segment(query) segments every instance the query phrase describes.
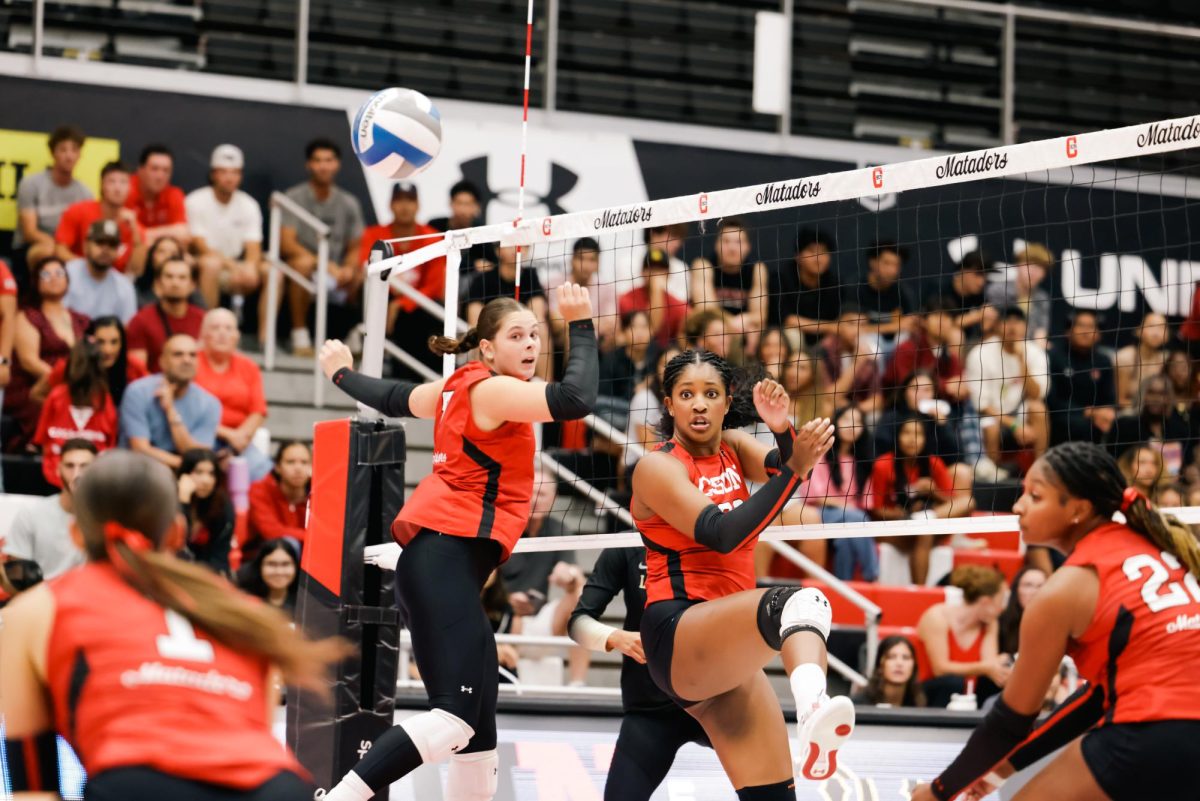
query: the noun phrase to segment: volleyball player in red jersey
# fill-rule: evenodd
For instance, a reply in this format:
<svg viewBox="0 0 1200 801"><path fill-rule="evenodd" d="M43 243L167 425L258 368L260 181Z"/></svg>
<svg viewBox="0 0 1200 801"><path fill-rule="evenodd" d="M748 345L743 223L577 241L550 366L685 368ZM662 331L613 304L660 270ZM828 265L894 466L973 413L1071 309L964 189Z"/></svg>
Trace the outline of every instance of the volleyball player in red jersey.
<svg viewBox="0 0 1200 801"><path fill-rule="evenodd" d="M795 434L788 420L789 397L779 384L766 379L749 388L736 386L733 371L721 358L707 351L687 351L669 361L663 375L664 409L661 425L666 443L640 460L633 474L632 513L646 545L647 605L641 624L643 648L651 676L663 691L699 720L742 801L795 801L795 771L781 707L762 669L780 652L796 699L802 748L798 769L808 778L823 779L836 772L836 751L854 728L854 709L848 698L826 696L826 643L831 623L830 603L819 590L791 588L755 589L753 551L760 532L774 519L802 479L833 443L833 428L828 420L812 420ZM751 422L753 411L776 435L778 449L770 450L736 428ZM766 482L753 496L746 489L746 481Z"/></svg>
<svg viewBox="0 0 1200 801"><path fill-rule="evenodd" d="M1194 768L1200 761L1200 683L1195 676L1200 654L1200 544L1189 528L1152 508L1148 500L1127 484L1118 466L1104 450L1089 443L1071 442L1051 448L1031 467L1015 509L1026 543L1056 548L1069 555L1064 566L1054 573L1025 610L1021 625L1019 656L1001 698L970 738L959 757L931 784L918 787L912 800L982 798L1011 775L1062 747L1063 752L1016 794L1014 801L1049 799L1056 801L1149 801L1200 798L1200 782ZM1065 653L1072 656L1086 684L1031 732L1046 693ZM1118 509L1125 516L1125 524L1112 520Z"/></svg>
<svg viewBox="0 0 1200 801"><path fill-rule="evenodd" d="M507 559L526 526L532 499L535 446L533 423L582 418L592 410L598 390L598 355L587 289L568 283L559 288L559 307L569 326L569 354L562 382L531 384L542 345L538 320L528 308L507 297L492 300L481 311L476 326L458 340L433 336L429 344L436 353L465 353L478 347L481 360L468 362L447 379L421 384L371 378L352 371L350 352L336 340L322 346L321 361L326 374L352 397L390 416L431 417L435 419L433 468L405 504L393 526L393 535L404 547L397 565L397 597L412 637L414 655L433 709L409 718L378 737L365 757L325 797L326 801L366 801L422 764L451 759L445 801L490 801L497 788L496 719L498 668L494 634L480 600L480 591L495 568Z"/></svg>
<svg viewBox="0 0 1200 801"><path fill-rule="evenodd" d="M304 801L314 794L295 758L271 734L271 711L279 705L271 670L276 665L288 682L327 690L325 667L346 654L346 644L335 640L310 642L295 633L283 613L244 595L206 569L170 555L182 541L174 478L167 468L146 456L115 450L100 455L75 488L75 524L88 558L87 564L26 591L0 612L0 709L5 725L4 753L16 799L58 798L57 732L72 745L89 777L84 796L88 801Z"/></svg>

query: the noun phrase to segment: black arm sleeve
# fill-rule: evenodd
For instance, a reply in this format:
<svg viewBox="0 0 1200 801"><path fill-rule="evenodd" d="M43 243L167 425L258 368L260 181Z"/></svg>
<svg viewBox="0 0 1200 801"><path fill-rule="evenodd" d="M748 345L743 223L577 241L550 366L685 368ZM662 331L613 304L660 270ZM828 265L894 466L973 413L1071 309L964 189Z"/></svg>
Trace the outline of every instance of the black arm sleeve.
<svg viewBox="0 0 1200 801"><path fill-rule="evenodd" d="M1102 686L1093 684L1081 687L1054 710L1048 719L1038 727L1009 755L1008 760L1018 772L1069 743L1092 727L1104 715L1105 699Z"/></svg>
<svg viewBox="0 0 1200 801"><path fill-rule="evenodd" d="M720 553L730 553L749 537L755 536L772 521L800 483L800 478L789 469L785 467L754 493L745 503L726 513L722 513L715 503L702 510L695 523L694 536L696 542Z"/></svg>
<svg viewBox="0 0 1200 801"><path fill-rule="evenodd" d="M613 548L603 551L597 560L593 570L586 583L568 624L569 632L577 618L584 616L599 620L611 602L624 586L624 569L621 551L628 550Z"/></svg>
<svg viewBox="0 0 1200 801"><path fill-rule="evenodd" d="M597 345L592 319L572 321L569 325L569 356L562 381L546 385L545 394L547 403L553 419L557 421L579 419L589 414L595 405L598 392L599 378L599 366Z"/></svg>
<svg viewBox="0 0 1200 801"><path fill-rule="evenodd" d="M789 424L788 429L781 433L773 432L778 447L770 451L765 458L765 468L769 476L773 476L780 472L791 457L793 452L793 444L797 434L794 427Z"/></svg>
<svg viewBox="0 0 1200 801"><path fill-rule="evenodd" d="M1009 754L1028 734L1037 717L1036 713L1027 715L1014 712L1000 696L992 709L972 734L959 756L954 761L932 784L931 788L934 796L941 801L950 801L989 771Z"/></svg>
<svg viewBox="0 0 1200 801"><path fill-rule="evenodd" d="M332 378L333 383L354 399L390 417L412 417L409 399L412 393L419 385L415 383L370 377L344 367L336 372Z"/></svg>

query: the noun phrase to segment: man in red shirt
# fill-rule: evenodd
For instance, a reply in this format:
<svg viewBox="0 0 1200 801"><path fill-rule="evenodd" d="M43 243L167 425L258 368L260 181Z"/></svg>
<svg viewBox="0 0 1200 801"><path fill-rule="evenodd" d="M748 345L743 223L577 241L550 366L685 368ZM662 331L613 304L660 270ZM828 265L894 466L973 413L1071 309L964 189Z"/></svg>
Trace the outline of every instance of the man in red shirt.
<svg viewBox="0 0 1200 801"><path fill-rule="evenodd" d="M189 299L196 288L194 269L183 259L171 259L162 264L155 279L154 288L157 301L142 308L129 322L127 329L127 346L129 354L143 363L153 373L161 372L160 359L164 343L172 336L183 334L199 339L205 310L190 303Z"/></svg>
<svg viewBox="0 0 1200 801"><path fill-rule="evenodd" d="M178 187L170 184L173 170L173 155L165 145L152 144L145 147L140 154L138 170L132 181L125 206L135 211L138 221L145 230L146 246L153 245L158 239L169 236L178 240L186 247L190 241L190 232L187 222L184 192Z"/></svg>
<svg viewBox="0 0 1200 801"><path fill-rule="evenodd" d="M618 301L619 316L623 318L636 311L645 311L650 319L650 328L660 346L665 346L679 335L687 315L688 306L686 301L675 297L666 290L670 274L670 258L664 250L652 247L647 251L643 264L643 284L623 294Z"/></svg>
<svg viewBox="0 0 1200 801"><path fill-rule="evenodd" d="M140 275L144 268L147 247L135 210L125 207L131 188L130 176L125 166L118 160L105 165L101 172L100 199L82 201L71 205L64 211L55 234L58 256L66 262L84 255L84 247L89 229L95 222L106 219L118 222L121 242L114 265L120 271Z"/></svg>

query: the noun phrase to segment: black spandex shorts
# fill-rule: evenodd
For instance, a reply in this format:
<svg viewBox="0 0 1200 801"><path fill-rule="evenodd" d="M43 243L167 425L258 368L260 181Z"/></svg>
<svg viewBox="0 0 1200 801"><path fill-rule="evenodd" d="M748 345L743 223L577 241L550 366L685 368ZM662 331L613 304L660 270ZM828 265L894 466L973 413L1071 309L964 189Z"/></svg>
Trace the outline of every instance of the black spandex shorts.
<svg viewBox="0 0 1200 801"><path fill-rule="evenodd" d="M239 792L226 787L183 779L146 767L113 768L89 779L84 789L84 801L162 801L167 798L173 801L311 801L315 789L308 783L291 772L282 772L258 787Z"/></svg>
<svg viewBox="0 0 1200 801"><path fill-rule="evenodd" d="M1081 743L1084 760L1102 790L1114 801L1192 801L1200 798L1200 781L1193 769L1200 763L1200 721L1185 720L1104 725L1087 733Z"/></svg>
<svg viewBox="0 0 1200 801"><path fill-rule="evenodd" d="M645 609L641 623L642 643L646 658L646 664L651 677L659 688L679 706L686 708L699 702L683 699L674 692L671 685L671 671L675 633L678 622L683 613L701 601L683 600L668 600L653 603Z"/></svg>

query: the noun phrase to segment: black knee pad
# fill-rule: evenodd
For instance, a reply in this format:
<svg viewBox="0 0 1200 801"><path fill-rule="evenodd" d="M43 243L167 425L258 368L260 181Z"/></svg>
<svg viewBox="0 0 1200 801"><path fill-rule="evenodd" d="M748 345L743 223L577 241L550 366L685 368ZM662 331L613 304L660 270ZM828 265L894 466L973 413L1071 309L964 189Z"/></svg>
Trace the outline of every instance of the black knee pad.
<svg viewBox="0 0 1200 801"><path fill-rule="evenodd" d="M795 780L786 780L775 784L746 787L736 791L739 801L796 801Z"/></svg>
<svg viewBox="0 0 1200 801"><path fill-rule="evenodd" d="M782 646L781 629L781 620L784 608L789 598L799 591L799 587L775 587L766 591L760 599L757 616L758 629L764 640L773 650L780 651Z"/></svg>

